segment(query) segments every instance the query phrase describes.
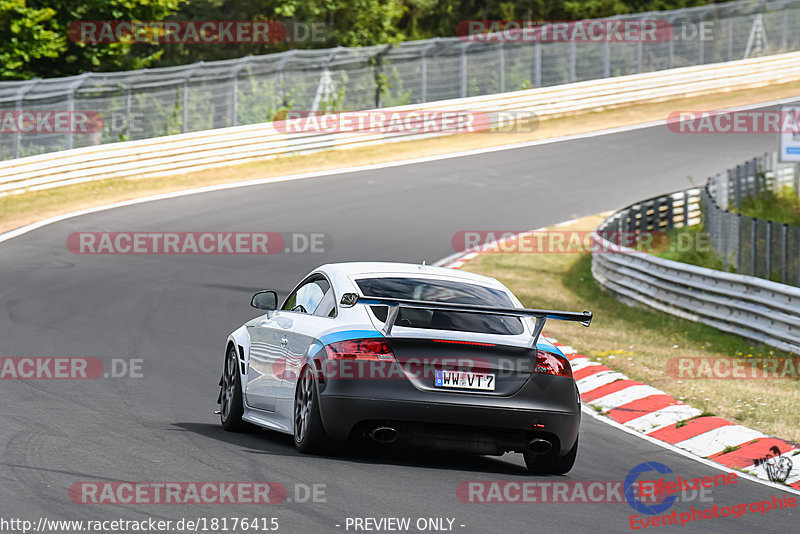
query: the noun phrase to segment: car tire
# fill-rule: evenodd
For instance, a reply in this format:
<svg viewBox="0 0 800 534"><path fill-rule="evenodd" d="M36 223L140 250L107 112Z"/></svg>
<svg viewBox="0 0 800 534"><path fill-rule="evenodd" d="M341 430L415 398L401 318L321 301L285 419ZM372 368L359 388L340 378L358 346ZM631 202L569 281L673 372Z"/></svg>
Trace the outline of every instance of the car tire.
<svg viewBox="0 0 800 534"><path fill-rule="evenodd" d="M578 438L571 449L564 456L558 456L556 451L546 454L535 454L531 452L527 452L523 453L526 466L531 474L537 474L560 475L565 474L571 470L574 465L576 459L578 447Z"/></svg>
<svg viewBox="0 0 800 534"><path fill-rule="evenodd" d="M221 425L224 430L232 432L248 432L254 430L255 426L242 420L243 410L243 399L240 372L239 374L237 353L235 347L231 347L227 353L224 362L222 378L220 382L221 389L220 394L220 415Z"/></svg>
<svg viewBox="0 0 800 534"><path fill-rule="evenodd" d="M302 370L296 389L293 411L294 425L294 443L297 450L302 453L309 454L317 454L326 451L330 445L330 439L324 427L321 419L318 394L312 370L308 365Z"/></svg>

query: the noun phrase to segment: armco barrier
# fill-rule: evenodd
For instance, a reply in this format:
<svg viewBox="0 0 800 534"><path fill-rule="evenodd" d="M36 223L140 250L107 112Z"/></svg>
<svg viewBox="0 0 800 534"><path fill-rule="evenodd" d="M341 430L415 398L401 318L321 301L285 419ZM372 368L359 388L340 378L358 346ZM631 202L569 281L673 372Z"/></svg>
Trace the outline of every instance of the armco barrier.
<svg viewBox="0 0 800 534"><path fill-rule="evenodd" d="M642 305L686 319L703 323L784 350L800 354L800 288L785 285L754 277L715 270L664 259L647 253L638 253L626 248L623 252L604 252L617 247L602 236L614 235L605 232L640 230L644 231L683 225L682 207L674 211L668 207L685 199L683 206L689 205L689 225L700 221L692 216L699 190L690 190L648 200L619 211L605 220L597 229L595 238L600 244L592 256L592 274L596 281L625 301L634 305ZM671 219L676 212L681 215L677 218Z"/></svg>
<svg viewBox="0 0 800 534"><path fill-rule="evenodd" d="M148 177L175 174L295 154L306 154L333 148L347 148L442 135L401 132L380 134L372 133L314 133L290 134L277 131L274 123L264 123L149 139L87 147L0 162L0 194L4 194L49 188L102 179L125 177ZM800 80L800 51L786 54L618 77L529 90L382 109L382 112L410 110L531 111L540 119L640 102L673 99Z"/></svg>

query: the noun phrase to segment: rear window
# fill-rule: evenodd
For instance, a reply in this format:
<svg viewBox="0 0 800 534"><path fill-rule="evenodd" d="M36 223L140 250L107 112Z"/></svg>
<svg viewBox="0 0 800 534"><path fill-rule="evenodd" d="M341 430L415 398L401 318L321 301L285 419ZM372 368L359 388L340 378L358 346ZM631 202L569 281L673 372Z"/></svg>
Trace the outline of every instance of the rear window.
<svg viewBox="0 0 800 534"><path fill-rule="evenodd" d="M492 306L509 308L515 306L503 291L478 285L451 281L420 278L364 278L355 281L364 296L418 300L457 304ZM436 329L509 335L518 335L524 332L521 320L516 317L435 310L402 309L394 325L417 328ZM388 306L371 306L371 310L380 321L385 321L388 311Z"/></svg>

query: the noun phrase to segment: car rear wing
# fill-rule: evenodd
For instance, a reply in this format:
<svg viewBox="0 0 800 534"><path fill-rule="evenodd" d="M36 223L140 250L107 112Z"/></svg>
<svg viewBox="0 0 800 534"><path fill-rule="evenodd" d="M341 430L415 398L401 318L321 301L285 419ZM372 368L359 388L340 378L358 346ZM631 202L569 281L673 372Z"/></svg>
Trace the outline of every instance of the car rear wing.
<svg viewBox="0 0 800 534"><path fill-rule="evenodd" d="M580 312L571 312L540 309L507 308L468 304L461 304L378 297L366 296L361 296L354 293L345 293L340 300L340 305L344 307L351 307L358 303L370 306L388 306L389 310L382 331L385 336L390 335L401 308L448 311L466 313L522 317L531 317L535 319L535 325L530 347L535 348L547 319L552 319L579 322L586 327L590 326L593 316L592 312L588 311Z"/></svg>

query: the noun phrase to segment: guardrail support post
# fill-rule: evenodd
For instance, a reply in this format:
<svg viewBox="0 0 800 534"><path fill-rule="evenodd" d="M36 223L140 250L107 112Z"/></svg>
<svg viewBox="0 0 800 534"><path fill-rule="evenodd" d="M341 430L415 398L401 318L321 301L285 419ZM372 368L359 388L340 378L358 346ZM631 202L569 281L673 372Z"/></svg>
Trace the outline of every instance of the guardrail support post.
<svg viewBox="0 0 800 534"><path fill-rule="evenodd" d="M21 141L21 132L19 128L15 128L15 131L13 147L13 158L15 159L20 157ZM16 100L15 109L16 113L15 120L19 121L19 117L22 110L22 96Z"/></svg>
<svg viewBox="0 0 800 534"><path fill-rule="evenodd" d="M737 165L735 169L736 178L735 180L734 197L734 201L737 211L740 207L741 199L742 195L741 191L742 187L742 165Z"/></svg>
<svg viewBox="0 0 800 534"><path fill-rule="evenodd" d="M781 283L787 284L787 272L788 250L787 242L788 224L781 224L781 262L782 266L781 271Z"/></svg>
<svg viewBox="0 0 800 534"><path fill-rule="evenodd" d="M685 189L683 192L684 216L684 221L683 226L686 227L690 226L690 217L689 198L688 193Z"/></svg>
<svg viewBox="0 0 800 534"><path fill-rule="evenodd" d="M132 99L132 93L130 85L126 85L126 105L125 111L126 119L125 128L132 139L133 130L131 126Z"/></svg>
<svg viewBox="0 0 800 534"><path fill-rule="evenodd" d="M603 74L604 78L610 78L610 43L609 39L604 39L604 57ZM670 48L672 44L670 40Z"/></svg>
<svg viewBox="0 0 800 534"><path fill-rule="evenodd" d="M570 83L575 82L576 78L576 57L577 53L576 48L576 44L575 40L570 40L570 58L569 75L569 79Z"/></svg>
<svg viewBox="0 0 800 534"><path fill-rule="evenodd" d="M74 88L70 90L67 99L67 110L71 117L74 111ZM66 134L66 149L68 150L73 148L74 139L71 127Z"/></svg>
<svg viewBox="0 0 800 534"><path fill-rule="evenodd" d="M757 244L756 240L757 234L757 223L755 218L751 218L750 232L751 242L751 266L752 270L750 274L753 276L756 276L757 259Z"/></svg>
<svg viewBox="0 0 800 534"><path fill-rule="evenodd" d="M180 129L181 133L185 133L188 120L188 80L184 80L181 91L182 118L181 123Z"/></svg>
<svg viewBox="0 0 800 534"><path fill-rule="evenodd" d="M701 19L698 31L698 36L697 40L698 44L698 65L704 65L704 53L705 49L704 42L702 38L702 19Z"/></svg>
<svg viewBox="0 0 800 534"><path fill-rule="evenodd" d="M383 51L376 53L375 62L375 73L374 77L375 81L375 108L382 108L382 99L381 97L383 81L382 77L383 67Z"/></svg>
<svg viewBox="0 0 800 534"><path fill-rule="evenodd" d="M242 69L245 68L248 63L251 56L246 56L240 61L240 65L233 70L232 75L232 84L231 107L230 126L238 126L238 97L239 89L238 76Z"/></svg>
<svg viewBox="0 0 800 534"><path fill-rule="evenodd" d="M750 171L749 176L752 175L754 183L755 189L755 193L756 195L760 194L761 190L761 178L758 171L758 162L757 158L753 158L751 162L751 167Z"/></svg>
<svg viewBox="0 0 800 534"><path fill-rule="evenodd" d="M671 194L667 198L667 228L674 228L674 200Z"/></svg>
<svg viewBox="0 0 800 534"><path fill-rule="evenodd" d="M784 5L781 18L782 22L781 31L782 36L781 41L781 51L785 51L788 47L788 10Z"/></svg>
<svg viewBox="0 0 800 534"><path fill-rule="evenodd" d="M233 74L232 79L231 107L230 124L232 126L237 126L238 114L238 74Z"/></svg>
<svg viewBox="0 0 800 534"><path fill-rule="evenodd" d="M732 198L735 194L735 183L734 172L730 167L727 171L727 179L726 198L726 202L725 209L728 209L733 201L735 200Z"/></svg>
<svg viewBox="0 0 800 534"><path fill-rule="evenodd" d="M646 232L648 229L648 204L644 204L640 206L640 215L639 224L637 228L637 235L641 232Z"/></svg>
<svg viewBox="0 0 800 534"><path fill-rule="evenodd" d="M733 31L734 33L733 24L733 17L728 17L728 41L727 60L732 62L733 58Z"/></svg>
<svg viewBox="0 0 800 534"><path fill-rule="evenodd" d="M643 41L640 39L637 44L637 73L643 73Z"/></svg>
<svg viewBox="0 0 800 534"><path fill-rule="evenodd" d="M425 53L423 52L420 59L420 68L421 72L420 81L420 90L421 94L420 99L421 102L427 102L427 58Z"/></svg>
<svg viewBox="0 0 800 534"><path fill-rule="evenodd" d="M765 278L770 279L771 268L772 240L772 221L766 221L766 251L765 258L766 274Z"/></svg>
<svg viewBox="0 0 800 534"><path fill-rule="evenodd" d="M499 42L498 55L499 87L499 92L505 92L505 60L504 41Z"/></svg>
<svg viewBox="0 0 800 534"><path fill-rule="evenodd" d="M721 211L717 205L717 214L719 223L718 226L718 233L721 237L721 247L724 265L730 265L730 256L731 242L730 244L732 218L731 214L726 211Z"/></svg>
<svg viewBox="0 0 800 534"><path fill-rule="evenodd" d="M278 74L278 83L280 94L280 107L287 107L288 103L286 99L285 82L285 75L286 65L293 57L297 49L293 49L287 52L283 52L276 69Z"/></svg>
<svg viewBox="0 0 800 534"><path fill-rule="evenodd" d="M541 43L537 40L534 44L534 87L540 87L542 86L541 51Z"/></svg>
<svg viewBox="0 0 800 534"><path fill-rule="evenodd" d="M742 218L742 214L736 214L737 238L737 244L736 267L736 273L742 273L742 240L741 238L742 226L741 222Z"/></svg>
<svg viewBox="0 0 800 534"><path fill-rule="evenodd" d="M673 68L674 56L674 38L670 38L668 44L668 59L667 68L669 69Z"/></svg>
<svg viewBox="0 0 800 534"><path fill-rule="evenodd" d="M460 51L460 95L462 98L467 97L467 61L466 50L469 43L462 43Z"/></svg>

